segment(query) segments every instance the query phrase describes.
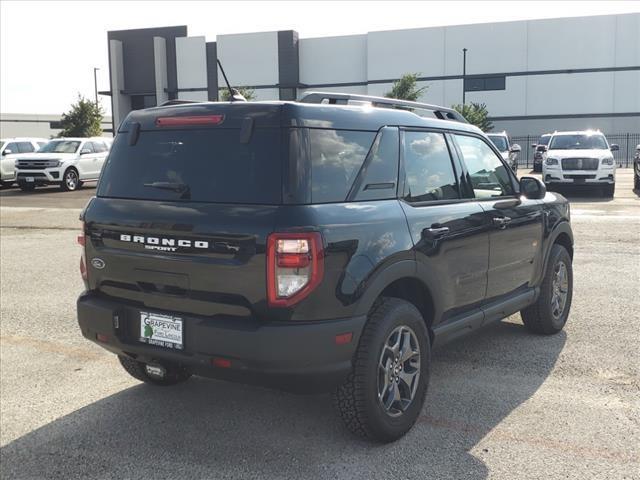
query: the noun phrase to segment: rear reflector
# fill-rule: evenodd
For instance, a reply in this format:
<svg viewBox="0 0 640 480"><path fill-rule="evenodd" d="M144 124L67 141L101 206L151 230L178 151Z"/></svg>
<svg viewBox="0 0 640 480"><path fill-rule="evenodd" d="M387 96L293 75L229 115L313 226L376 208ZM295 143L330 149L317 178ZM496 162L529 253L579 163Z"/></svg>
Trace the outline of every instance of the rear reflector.
<svg viewBox="0 0 640 480"><path fill-rule="evenodd" d="M212 359L212 362L213 366L220 368L230 368L231 366L231 360L224 358L216 357Z"/></svg>
<svg viewBox="0 0 640 480"><path fill-rule="evenodd" d="M346 333L340 334L335 336L335 343L338 345L342 345L350 343L352 340L353 335L352 332L348 332L350 333Z"/></svg>
<svg viewBox="0 0 640 480"><path fill-rule="evenodd" d="M84 231L83 233L77 236L77 243L82 246L85 246L85 238Z"/></svg>
<svg viewBox="0 0 640 480"><path fill-rule="evenodd" d="M203 125L218 125L222 123L225 115L202 115L200 116L187 116L165 117L158 117L156 120L156 126L159 127L182 126Z"/></svg>
<svg viewBox="0 0 640 480"><path fill-rule="evenodd" d="M104 334L99 333L97 334L96 335L96 339L101 342L106 343L108 343L109 339L109 337L108 336Z"/></svg>

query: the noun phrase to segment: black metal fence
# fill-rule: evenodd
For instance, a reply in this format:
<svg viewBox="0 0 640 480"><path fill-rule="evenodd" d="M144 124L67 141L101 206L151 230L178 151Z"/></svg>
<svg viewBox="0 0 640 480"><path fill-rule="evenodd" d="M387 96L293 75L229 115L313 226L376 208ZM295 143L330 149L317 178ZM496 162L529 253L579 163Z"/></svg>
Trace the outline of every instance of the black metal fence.
<svg viewBox="0 0 640 480"><path fill-rule="evenodd" d="M640 133L624 133L620 134L605 134L609 144L616 144L620 147L618 151L613 152L614 158L619 167L632 167L632 164L636 146L640 144ZM511 137L511 144L516 143L520 145L522 150L518 157L519 166L533 168L534 149L530 146L538 141L540 135L527 135L525 136L515 136Z"/></svg>

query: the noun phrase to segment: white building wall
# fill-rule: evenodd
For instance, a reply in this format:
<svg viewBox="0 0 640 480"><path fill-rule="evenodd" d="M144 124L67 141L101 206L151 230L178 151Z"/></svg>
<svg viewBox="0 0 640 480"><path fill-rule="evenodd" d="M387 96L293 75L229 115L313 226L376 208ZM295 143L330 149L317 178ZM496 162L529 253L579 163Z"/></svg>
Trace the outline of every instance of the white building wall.
<svg viewBox="0 0 640 480"><path fill-rule="evenodd" d="M204 36L196 37L179 37L175 39L176 45L176 57L177 79L178 89L205 89L201 91L183 92L178 91L178 98L186 100L207 101L207 74L206 51L206 41Z"/></svg>
<svg viewBox="0 0 640 480"><path fill-rule="evenodd" d="M279 79L278 58L278 41L277 32L222 35L217 36L217 56L224 68L228 78L232 85L276 85ZM224 79L220 71L218 71L218 84L221 89L225 84ZM271 99L278 99L277 95Z"/></svg>
<svg viewBox="0 0 640 480"><path fill-rule="evenodd" d="M166 92L168 85L167 71L166 40L162 37L153 37L154 47L154 59L155 75L156 97L157 104L160 105L169 100L168 92Z"/></svg>
<svg viewBox="0 0 640 480"><path fill-rule="evenodd" d="M306 84L367 82L367 45L366 36L362 35L348 36L316 38L299 40L299 54L300 82Z"/></svg>

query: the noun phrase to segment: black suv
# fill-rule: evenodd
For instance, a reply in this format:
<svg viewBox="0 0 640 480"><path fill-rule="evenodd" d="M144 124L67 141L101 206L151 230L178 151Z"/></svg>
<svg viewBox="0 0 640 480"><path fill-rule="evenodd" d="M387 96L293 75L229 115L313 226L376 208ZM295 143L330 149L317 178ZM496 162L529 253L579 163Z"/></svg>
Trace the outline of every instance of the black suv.
<svg viewBox="0 0 640 480"><path fill-rule="evenodd" d="M526 328L536 333L553 334L563 329L571 306L573 241L567 201L559 194L547 193L542 182L532 177L517 178L485 135L452 110L422 104L354 95L314 93L299 102L209 103L174 105L131 112L121 125L100 178L97 194L84 209L81 270L87 289L76 302L82 335L114 353L132 377L151 384L170 385L187 380L192 374L303 391L334 391L335 403L346 425L353 432L380 441L394 441L410 429L422 410L429 378L430 354L433 346L520 311Z"/></svg>

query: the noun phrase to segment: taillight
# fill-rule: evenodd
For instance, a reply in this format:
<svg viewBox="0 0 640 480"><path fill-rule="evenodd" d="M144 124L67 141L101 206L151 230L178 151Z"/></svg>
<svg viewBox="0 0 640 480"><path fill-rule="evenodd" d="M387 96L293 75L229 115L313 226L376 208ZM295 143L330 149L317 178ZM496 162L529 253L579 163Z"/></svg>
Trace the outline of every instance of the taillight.
<svg viewBox="0 0 640 480"><path fill-rule="evenodd" d="M270 306L285 307L290 306L302 300L321 282L324 271L323 244L320 233L314 232L307 233L276 233L269 235L267 242L267 286L268 302Z"/></svg>
<svg viewBox="0 0 640 480"><path fill-rule="evenodd" d="M81 252L80 265L80 271L82 278L85 282L88 280L88 275L86 263L86 253L85 248L86 242L85 229L85 225L82 221L82 232L77 237L77 242L82 248Z"/></svg>

